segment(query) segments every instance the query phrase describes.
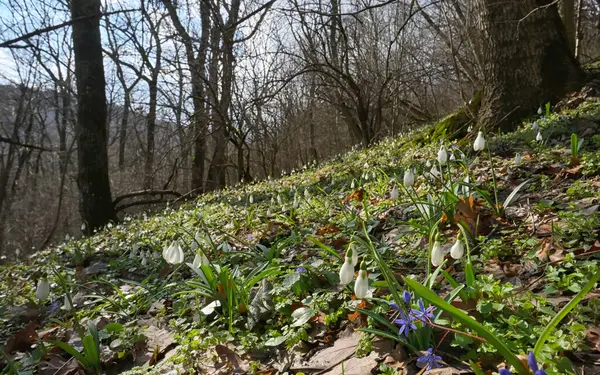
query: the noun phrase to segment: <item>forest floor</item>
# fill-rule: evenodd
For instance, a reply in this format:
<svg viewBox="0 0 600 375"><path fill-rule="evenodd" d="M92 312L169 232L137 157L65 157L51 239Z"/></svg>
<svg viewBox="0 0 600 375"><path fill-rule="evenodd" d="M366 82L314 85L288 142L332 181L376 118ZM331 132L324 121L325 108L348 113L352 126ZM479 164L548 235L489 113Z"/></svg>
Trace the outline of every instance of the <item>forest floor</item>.
<svg viewBox="0 0 600 375"><path fill-rule="evenodd" d="M515 373L528 374L527 362L514 363L535 349L538 364L549 374L600 374L600 291L596 287L600 249L600 101L596 99L560 113L545 112L509 134L487 135L484 151L473 151L474 136L444 145L455 155L440 167L438 160L439 140L423 145L412 141L419 132L383 141L367 149L352 151L319 165L308 166L281 178L232 187L154 216L129 217L91 237L71 240L22 260L0 266L0 368L6 373L30 374L126 373L383 374L493 374L506 365ZM349 247L365 262L369 286L340 283L340 270ZM414 167L416 183L404 185L404 173ZM454 247L459 232L464 255ZM356 263L354 278L364 277ZM533 120L540 129L541 141L533 129ZM49 295L44 289L43 279L50 281ZM180 246L186 260L176 260Z"/></svg>

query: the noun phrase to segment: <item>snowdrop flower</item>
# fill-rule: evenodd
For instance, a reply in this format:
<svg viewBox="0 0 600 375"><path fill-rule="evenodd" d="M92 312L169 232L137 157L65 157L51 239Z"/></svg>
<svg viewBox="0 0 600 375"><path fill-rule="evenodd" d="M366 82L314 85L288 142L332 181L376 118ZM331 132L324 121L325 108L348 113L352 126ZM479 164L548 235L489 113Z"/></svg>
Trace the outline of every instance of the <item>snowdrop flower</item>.
<svg viewBox="0 0 600 375"><path fill-rule="evenodd" d="M430 172L432 176L432 177L436 178L442 175L441 174L441 173L437 167L438 166L433 166Z"/></svg>
<svg viewBox="0 0 600 375"><path fill-rule="evenodd" d="M201 266L207 266L210 264L208 259L205 255L204 253L196 253L195 257L192 264L195 268L199 268Z"/></svg>
<svg viewBox="0 0 600 375"><path fill-rule="evenodd" d="M254 203L254 200L253 195L250 195L249 199L249 203L252 204Z"/></svg>
<svg viewBox="0 0 600 375"><path fill-rule="evenodd" d="M543 141L543 136L542 138L541 132L538 131L536 137L536 141L541 142Z"/></svg>
<svg viewBox="0 0 600 375"><path fill-rule="evenodd" d="M404 172L403 182L405 186L410 186L414 185L415 180L415 176L413 170L410 168L409 168Z"/></svg>
<svg viewBox="0 0 600 375"><path fill-rule="evenodd" d="M428 168L430 168L432 165L430 160L427 160L426 164L424 165Z"/></svg>
<svg viewBox="0 0 600 375"><path fill-rule="evenodd" d="M281 205L282 203L282 199L281 195L278 194L277 197L277 201L278 205Z"/></svg>
<svg viewBox="0 0 600 375"><path fill-rule="evenodd" d="M451 161L455 161L456 159L455 154L454 156L454 151L453 153L451 149L449 152L450 155L449 160Z"/></svg>
<svg viewBox="0 0 600 375"><path fill-rule="evenodd" d="M473 145L474 151L480 151L484 149L485 147L485 140L483 136L483 132L479 131L478 134L477 138L475 140Z"/></svg>
<svg viewBox="0 0 600 375"><path fill-rule="evenodd" d="M354 287L354 291L355 295L358 299L362 299L366 297L368 290L368 278L366 268L366 264L364 260L361 263L360 268L357 279L356 279Z"/></svg>
<svg viewBox="0 0 600 375"><path fill-rule="evenodd" d="M395 187L391 190L390 194L390 198L393 200L397 200L399 197L399 191L397 187Z"/></svg>
<svg viewBox="0 0 600 375"><path fill-rule="evenodd" d="M146 253L142 253L141 257L142 257L141 261L141 265L144 266L144 267L148 265L148 256L147 258Z"/></svg>
<svg viewBox="0 0 600 375"><path fill-rule="evenodd" d="M352 188L350 189L355 189L355 181L353 180L350 187Z"/></svg>
<svg viewBox="0 0 600 375"><path fill-rule="evenodd" d="M296 197L295 195L294 197L293 204L293 208L296 209L299 207L299 202Z"/></svg>
<svg viewBox="0 0 600 375"><path fill-rule="evenodd" d="M454 244L451 248L450 254L452 258L457 259L457 260L462 258L464 254L464 246L462 242L459 238L458 235L456 241Z"/></svg>
<svg viewBox="0 0 600 375"><path fill-rule="evenodd" d="M83 224L82 222L81 229L82 232L86 230L86 226L85 221Z"/></svg>
<svg viewBox="0 0 600 375"><path fill-rule="evenodd" d="M437 155L437 159L441 166L447 163L448 159L448 154L446 148L442 145L439 150Z"/></svg>
<svg viewBox="0 0 600 375"><path fill-rule="evenodd" d="M346 254L345 260L339 272L340 284L345 285L349 284L353 280L354 276L354 267L352 263L352 250L353 249L349 248Z"/></svg>
<svg viewBox="0 0 600 375"><path fill-rule="evenodd" d="M438 241L435 241L434 245L431 252L431 261L433 266L437 267L443 263L444 258L444 254L443 249L441 245Z"/></svg>
<svg viewBox="0 0 600 375"><path fill-rule="evenodd" d="M521 154L519 153L518 152L515 156L514 160L514 164L517 166L519 166L521 163Z"/></svg>
<svg viewBox="0 0 600 375"><path fill-rule="evenodd" d="M167 263L172 264L181 264L184 260L184 254L182 249L178 242L179 241L174 241L171 245L163 250L163 257Z"/></svg>
<svg viewBox="0 0 600 375"><path fill-rule="evenodd" d="M268 210L267 208L266 216L271 216L272 214L270 207Z"/></svg>
<svg viewBox="0 0 600 375"><path fill-rule="evenodd" d="M72 305L67 295L68 294L65 294L64 301L64 307L66 311L70 311L72 309Z"/></svg>
<svg viewBox="0 0 600 375"><path fill-rule="evenodd" d="M473 130L472 124L471 126L470 124L467 130L469 133Z"/></svg>
<svg viewBox="0 0 600 375"><path fill-rule="evenodd" d="M539 126L537 121L534 121L532 125L532 130L536 133L540 132L539 131Z"/></svg>
<svg viewBox="0 0 600 375"><path fill-rule="evenodd" d="M308 188L304 190L304 197L308 199L310 197L310 193Z"/></svg>
<svg viewBox="0 0 600 375"><path fill-rule="evenodd" d="M542 115L543 113L543 112L541 105L538 109L537 113L538 115Z"/></svg>
<svg viewBox="0 0 600 375"><path fill-rule="evenodd" d="M39 282L37 286L35 295L36 299L41 300L39 301L44 300L49 296L50 290L50 285L48 281L44 279Z"/></svg>

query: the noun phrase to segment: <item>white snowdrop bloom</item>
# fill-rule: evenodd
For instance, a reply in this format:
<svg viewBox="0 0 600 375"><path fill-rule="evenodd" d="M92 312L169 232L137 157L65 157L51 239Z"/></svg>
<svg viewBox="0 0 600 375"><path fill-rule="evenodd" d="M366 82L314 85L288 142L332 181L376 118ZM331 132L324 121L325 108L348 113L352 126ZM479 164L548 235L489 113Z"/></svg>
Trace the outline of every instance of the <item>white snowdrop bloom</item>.
<svg viewBox="0 0 600 375"><path fill-rule="evenodd" d="M368 277L366 269L366 265L364 261L361 263L361 267L357 278L355 282L354 289L355 296L359 299L363 299L367 296L368 288Z"/></svg>
<svg viewBox="0 0 600 375"><path fill-rule="evenodd" d="M541 132L538 132L536 136L536 141L541 142L543 141L543 136L542 138Z"/></svg>
<svg viewBox="0 0 600 375"><path fill-rule="evenodd" d="M437 267L443 263L444 258L444 254L443 249L441 245L438 241L435 241L434 245L431 252L431 261L433 266Z"/></svg>
<svg viewBox="0 0 600 375"><path fill-rule="evenodd" d="M445 147L446 146L441 145L437 155L437 159L440 164L440 165L444 165L447 163L448 159L448 153Z"/></svg>
<svg viewBox="0 0 600 375"><path fill-rule="evenodd" d="M197 252L194 259L192 264L195 268L199 268L201 266L207 266L210 264L208 258L203 254L205 253Z"/></svg>
<svg viewBox="0 0 600 375"><path fill-rule="evenodd" d="M83 223L82 223L81 227L81 231L85 231L86 230L86 226L85 222Z"/></svg>
<svg viewBox="0 0 600 375"><path fill-rule="evenodd" d="M517 166L519 166L521 163L521 154L519 153L518 152L515 156L514 160L514 164Z"/></svg>
<svg viewBox="0 0 600 375"><path fill-rule="evenodd" d="M272 214L270 207L269 209L267 209L266 215L269 216L273 215Z"/></svg>
<svg viewBox="0 0 600 375"><path fill-rule="evenodd" d="M536 133L540 132L539 131L539 126L537 121L534 121L532 125L532 130Z"/></svg>
<svg viewBox="0 0 600 375"><path fill-rule="evenodd" d="M50 290L50 285L48 281L44 279L39 282L37 286L35 295L36 299L41 300L39 301L44 300L49 296Z"/></svg>
<svg viewBox="0 0 600 375"><path fill-rule="evenodd" d="M460 259L463 257L464 253L464 246L461 240L457 237L456 241L452 247L451 248L450 254L452 258L456 259Z"/></svg>
<svg viewBox="0 0 600 375"><path fill-rule="evenodd" d="M482 132L480 131L479 130L478 135L474 142L473 147L475 151L480 151L484 149L485 147L485 140Z"/></svg>
<svg viewBox="0 0 600 375"><path fill-rule="evenodd" d="M393 200L397 200L399 197L399 191L397 187L395 187L391 190L390 194L390 198Z"/></svg>
<svg viewBox="0 0 600 375"><path fill-rule="evenodd" d="M352 251L353 250L349 249L346 255L345 260L339 272L340 282L343 285L347 285L353 280L354 276L354 267L352 263Z"/></svg>
<svg viewBox="0 0 600 375"><path fill-rule="evenodd" d="M408 168L404 173L403 182L405 186L410 186L414 185L415 181L415 177L414 172L412 168Z"/></svg>
<svg viewBox="0 0 600 375"><path fill-rule="evenodd" d="M437 167L438 166L433 166L430 172L433 177L436 178L441 176L441 172L440 171Z"/></svg>
<svg viewBox="0 0 600 375"><path fill-rule="evenodd" d="M277 197L277 201L278 205L281 205L282 203L282 199L281 195L278 194Z"/></svg>
<svg viewBox="0 0 600 375"><path fill-rule="evenodd" d="M542 115L543 114L543 110L541 106L538 108L537 114L540 115Z"/></svg>
<svg viewBox="0 0 600 375"><path fill-rule="evenodd" d="M355 181L353 180L350 187L352 188L350 189L355 189Z"/></svg>
<svg viewBox="0 0 600 375"><path fill-rule="evenodd" d="M428 168L430 168L432 165L430 160L427 160L426 164L424 165Z"/></svg>
<svg viewBox="0 0 600 375"><path fill-rule="evenodd" d="M148 258L145 253L143 253L141 259L141 265L145 267L146 266L148 265Z"/></svg>
<svg viewBox="0 0 600 375"><path fill-rule="evenodd" d="M174 241L170 246L166 247L163 251L163 257L167 263L172 264L181 264L184 260L184 254L182 249L178 241Z"/></svg>
<svg viewBox="0 0 600 375"><path fill-rule="evenodd" d="M454 152L453 153L451 149L449 152L450 155L449 160L451 161L455 161L456 159Z"/></svg>
<svg viewBox="0 0 600 375"><path fill-rule="evenodd" d="M254 199L253 195L250 195L249 199L249 203L252 204L254 203Z"/></svg>

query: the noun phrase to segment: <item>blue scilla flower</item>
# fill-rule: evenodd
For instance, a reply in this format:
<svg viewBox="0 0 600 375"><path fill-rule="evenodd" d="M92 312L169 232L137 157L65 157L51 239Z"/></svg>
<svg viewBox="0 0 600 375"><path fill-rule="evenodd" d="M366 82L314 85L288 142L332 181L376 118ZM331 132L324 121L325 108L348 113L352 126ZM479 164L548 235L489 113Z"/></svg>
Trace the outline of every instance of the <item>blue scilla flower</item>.
<svg viewBox="0 0 600 375"><path fill-rule="evenodd" d="M438 362L442 360L442 357L438 355L433 354L433 348L429 348L426 353L426 354L422 356L417 359L417 365L422 368L422 367L426 367L425 371L429 371L434 368L438 368L442 365Z"/></svg>

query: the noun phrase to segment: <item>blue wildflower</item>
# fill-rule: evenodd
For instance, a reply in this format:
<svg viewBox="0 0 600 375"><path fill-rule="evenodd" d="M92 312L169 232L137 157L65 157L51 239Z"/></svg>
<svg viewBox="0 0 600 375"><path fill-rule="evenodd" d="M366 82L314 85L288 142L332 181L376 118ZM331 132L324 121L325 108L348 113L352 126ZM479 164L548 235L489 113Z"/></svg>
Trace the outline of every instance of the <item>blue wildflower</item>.
<svg viewBox="0 0 600 375"><path fill-rule="evenodd" d="M409 303L411 299L411 295L409 291L405 290L404 291L402 297L405 303Z"/></svg>
<svg viewBox="0 0 600 375"><path fill-rule="evenodd" d="M513 375L510 371L505 368L503 368L499 370L499 374L502 375Z"/></svg>
<svg viewBox="0 0 600 375"><path fill-rule="evenodd" d="M307 272L306 268L302 267L298 267L296 270L296 272L301 273L305 273Z"/></svg>
<svg viewBox="0 0 600 375"><path fill-rule="evenodd" d="M422 367L426 367L426 371L429 371L434 368L438 368L442 366L438 362L442 360L442 357L438 355L433 354L433 348L429 348L426 354L422 356L417 359L417 365L422 368Z"/></svg>
<svg viewBox="0 0 600 375"><path fill-rule="evenodd" d="M400 335L404 334L407 338L410 330L416 330L417 328L415 324L413 322L413 317L409 315L407 316L402 310L398 313L400 314L400 318L395 320L394 323L399 326L400 326L399 335Z"/></svg>
<svg viewBox="0 0 600 375"><path fill-rule="evenodd" d="M435 306L430 306L426 308L425 307L423 302L420 298L418 302L419 308L420 309L413 309L412 308L411 313L415 318L424 322L433 318L434 316L435 315L431 312L435 309Z"/></svg>
<svg viewBox="0 0 600 375"><path fill-rule="evenodd" d="M397 310L401 309L400 308L397 304L393 303L389 303L389 306L394 309Z"/></svg>
<svg viewBox="0 0 600 375"><path fill-rule="evenodd" d="M544 370L540 370L538 366L537 361L533 352L530 351L528 355L528 364L534 375L546 375L546 373ZM508 369L504 368L499 370L499 374L502 375L513 375Z"/></svg>

